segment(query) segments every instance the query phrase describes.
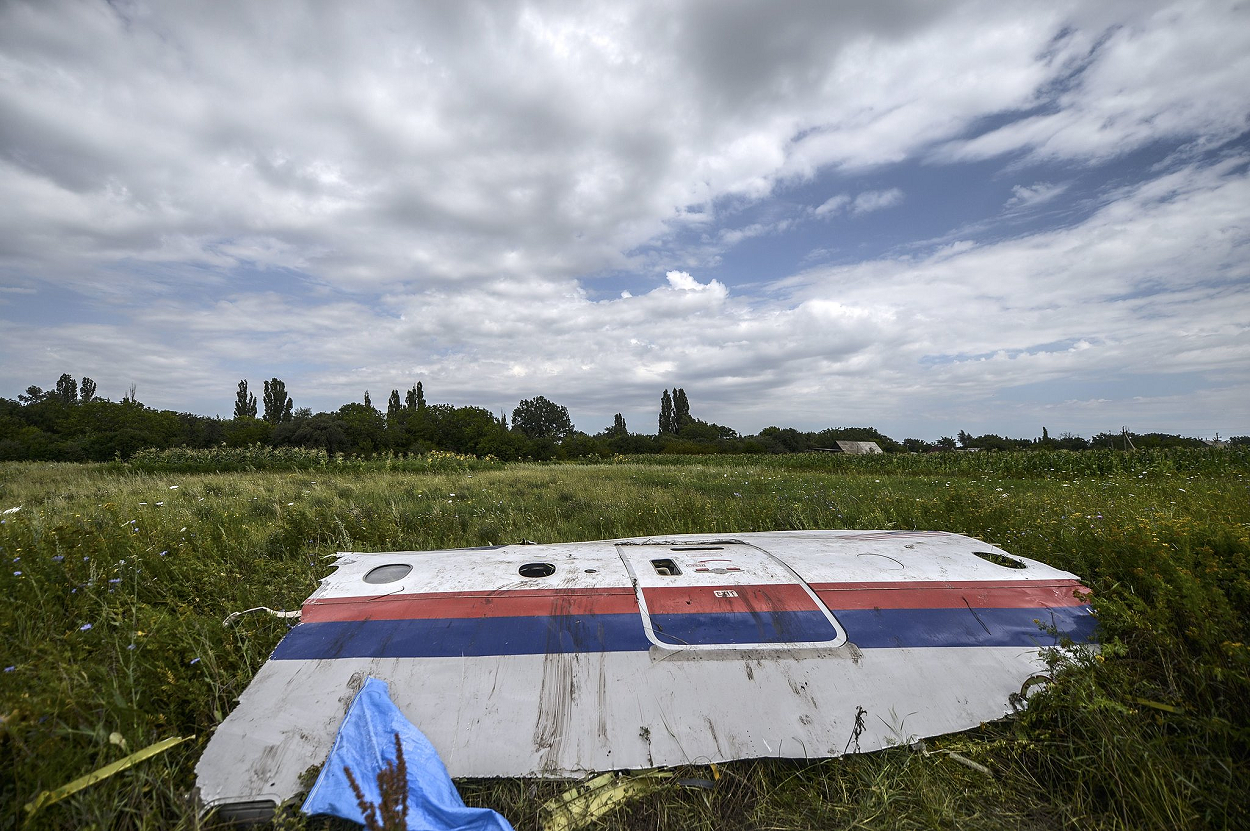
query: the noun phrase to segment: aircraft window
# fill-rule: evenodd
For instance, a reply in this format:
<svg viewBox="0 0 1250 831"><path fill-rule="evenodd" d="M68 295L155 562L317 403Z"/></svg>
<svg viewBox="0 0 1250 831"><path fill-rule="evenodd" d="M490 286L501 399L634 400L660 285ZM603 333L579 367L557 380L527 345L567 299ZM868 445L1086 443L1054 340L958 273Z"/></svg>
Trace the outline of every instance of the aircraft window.
<svg viewBox="0 0 1250 831"><path fill-rule="evenodd" d="M412 571L412 566L407 564L388 564L371 569L363 578L366 583L375 584L383 584L401 580Z"/></svg>
<svg viewBox="0 0 1250 831"><path fill-rule="evenodd" d="M994 552L973 551L973 554L991 563L1004 567L1016 569L1023 569L1027 567L1025 563L1014 558Z"/></svg>
<svg viewBox="0 0 1250 831"><path fill-rule="evenodd" d="M538 578L550 576L555 573L555 568L552 563L528 563L519 567L518 571L521 576L529 578Z"/></svg>
<svg viewBox="0 0 1250 831"><path fill-rule="evenodd" d="M664 576L676 576L682 573L680 569L672 559L654 559L651 562L657 574Z"/></svg>

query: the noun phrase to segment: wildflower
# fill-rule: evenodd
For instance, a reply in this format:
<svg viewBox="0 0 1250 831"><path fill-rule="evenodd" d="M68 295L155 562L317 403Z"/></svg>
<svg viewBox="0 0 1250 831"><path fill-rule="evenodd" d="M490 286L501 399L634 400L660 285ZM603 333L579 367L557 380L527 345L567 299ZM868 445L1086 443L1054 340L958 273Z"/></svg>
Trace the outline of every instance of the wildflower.
<svg viewBox="0 0 1250 831"><path fill-rule="evenodd" d="M52 562L59 563L64 560L64 555L54 555L50 558Z"/></svg>
<svg viewBox="0 0 1250 831"><path fill-rule="evenodd" d="M14 576L21 576L23 572L19 571L14 571Z"/></svg>
<svg viewBox="0 0 1250 831"><path fill-rule="evenodd" d="M93 627L91 623L86 623L79 627L79 631L90 631Z"/></svg>
<svg viewBox="0 0 1250 831"><path fill-rule="evenodd" d="M187 527L185 526L180 529L180 533L185 532L187 529Z"/></svg>
<svg viewBox="0 0 1250 831"><path fill-rule="evenodd" d="M3 671L7 673L12 672L14 672L16 668L14 664L9 666L5 667Z"/></svg>
<svg viewBox="0 0 1250 831"><path fill-rule="evenodd" d="M174 486L169 486L169 489L172 490L178 489L180 487L177 485L172 485Z"/></svg>
<svg viewBox="0 0 1250 831"><path fill-rule="evenodd" d="M129 650L133 650L137 647L136 646L133 642L128 645L127 649Z"/></svg>
<svg viewBox="0 0 1250 831"><path fill-rule="evenodd" d="M109 580L108 581L109 584L114 585L118 584L121 582L121 578L113 578Z"/></svg>
<svg viewBox="0 0 1250 831"><path fill-rule="evenodd" d="M199 656L189 661L190 665L194 665L198 663L200 660Z"/></svg>
<svg viewBox="0 0 1250 831"><path fill-rule="evenodd" d="M21 506L18 506L7 509L2 512L3 514L8 515L16 513L21 510Z"/></svg>
<svg viewBox="0 0 1250 831"><path fill-rule="evenodd" d="M159 556L163 557L167 555L168 551L164 550L159 553Z"/></svg>
<svg viewBox="0 0 1250 831"><path fill-rule="evenodd" d="M159 506L163 506L164 502L162 501L158 501L154 503L154 504L159 507Z"/></svg>

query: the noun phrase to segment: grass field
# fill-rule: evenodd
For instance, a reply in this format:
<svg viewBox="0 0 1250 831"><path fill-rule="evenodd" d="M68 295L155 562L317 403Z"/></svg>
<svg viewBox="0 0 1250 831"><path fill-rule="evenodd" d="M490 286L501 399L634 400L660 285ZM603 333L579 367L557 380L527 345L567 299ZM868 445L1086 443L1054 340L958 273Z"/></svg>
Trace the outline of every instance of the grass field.
<svg viewBox="0 0 1250 831"><path fill-rule="evenodd" d="M378 461L234 459L230 473L211 473L213 459L149 455L127 465L0 464L0 594L0 717L0 828L196 828L190 801L194 765L211 732L288 627L284 620L251 617L229 630L220 625L227 613L252 607L296 608L327 572L335 550L433 549L533 540L551 542L669 533L839 528L919 528L967 533L1081 575L1092 590L1106 645L1101 655L1070 662L1022 716L928 742L927 751L952 750L990 769L989 775L957 763L947 754L905 749L810 763L759 761L726 764L715 791L666 788L607 816L605 828L1250 828L1246 791L1250 765L1250 453L1243 451L1035 453L847 458L824 456L655 458L558 465L509 464L452 457ZM519 829L537 828L539 805L564 787L547 781L460 782L466 801L498 808ZM22 805L36 796L165 737L193 735L197 738L40 811L27 825ZM323 827L291 816L277 823L285 828Z"/></svg>

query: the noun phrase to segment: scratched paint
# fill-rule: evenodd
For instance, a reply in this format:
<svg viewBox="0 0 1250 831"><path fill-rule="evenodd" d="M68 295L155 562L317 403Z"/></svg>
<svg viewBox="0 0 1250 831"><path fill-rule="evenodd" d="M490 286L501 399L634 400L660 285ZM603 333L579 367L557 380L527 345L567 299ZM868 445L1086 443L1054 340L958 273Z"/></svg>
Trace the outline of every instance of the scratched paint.
<svg viewBox="0 0 1250 831"><path fill-rule="evenodd" d="M592 771L763 757L818 758L874 749L968 728L1008 713L1012 694L1043 667L1039 652L1062 636L1087 642L1095 623L1076 576L1021 557L1024 569L997 565L973 552L1007 553L974 538L938 532L804 531L667 537L456 551L348 553L303 606L301 622L284 638L210 742L196 770L200 796L205 807L281 802L297 794L299 774L323 761L354 689L369 675L388 680L396 705L430 738L453 776L578 777Z"/></svg>

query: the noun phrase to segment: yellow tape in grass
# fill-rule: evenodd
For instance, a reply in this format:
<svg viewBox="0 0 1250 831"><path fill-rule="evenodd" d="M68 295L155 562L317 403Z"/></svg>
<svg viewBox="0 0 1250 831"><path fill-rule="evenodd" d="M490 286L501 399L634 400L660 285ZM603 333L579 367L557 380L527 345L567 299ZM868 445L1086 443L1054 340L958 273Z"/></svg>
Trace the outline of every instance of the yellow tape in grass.
<svg viewBox="0 0 1250 831"><path fill-rule="evenodd" d="M33 800L24 806L28 815L33 816L35 812L72 794L167 750L195 736L175 737L163 740L140 750L122 759L105 766L52 791L43 791Z"/></svg>

